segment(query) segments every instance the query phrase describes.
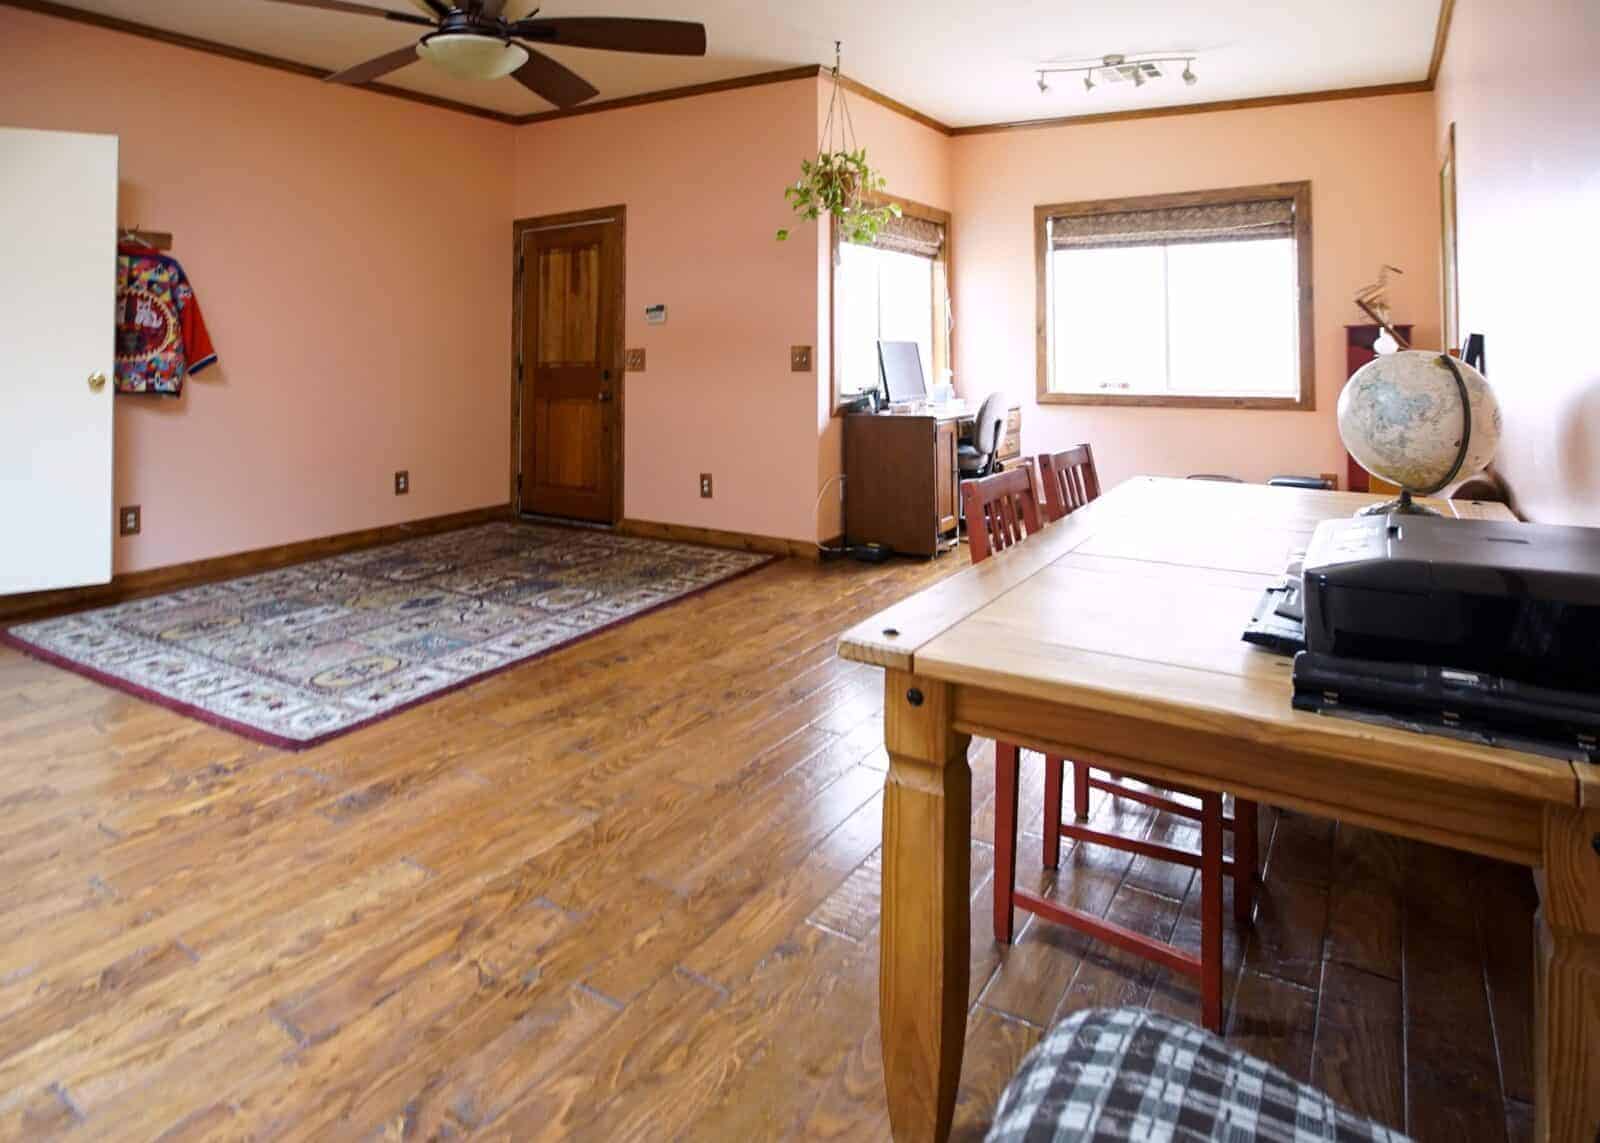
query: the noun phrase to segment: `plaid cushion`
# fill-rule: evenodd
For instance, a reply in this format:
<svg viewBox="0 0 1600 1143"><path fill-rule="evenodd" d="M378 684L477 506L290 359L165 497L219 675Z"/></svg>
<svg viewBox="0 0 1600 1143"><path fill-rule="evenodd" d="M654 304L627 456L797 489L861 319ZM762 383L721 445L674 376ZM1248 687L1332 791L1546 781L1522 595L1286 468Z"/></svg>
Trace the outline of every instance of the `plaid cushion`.
<svg viewBox="0 0 1600 1143"><path fill-rule="evenodd" d="M1101 1141L1261 1143L1405 1143L1405 1136L1339 1108L1329 1096L1238 1050L1198 1027L1135 1009L1081 1011L1053 1028L1029 1054L1001 1097L987 1143L1040 1143L1088 1140Z"/></svg>

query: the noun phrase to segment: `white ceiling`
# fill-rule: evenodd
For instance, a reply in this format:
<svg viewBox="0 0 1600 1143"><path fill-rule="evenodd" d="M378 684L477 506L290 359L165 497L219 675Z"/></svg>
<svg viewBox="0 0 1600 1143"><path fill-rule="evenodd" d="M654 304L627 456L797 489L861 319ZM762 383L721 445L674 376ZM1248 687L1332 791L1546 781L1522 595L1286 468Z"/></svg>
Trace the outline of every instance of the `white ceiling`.
<svg viewBox="0 0 1600 1143"><path fill-rule="evenodd" d="M808 64L832 63L834 39L844 40L846 74L953 127L1423 80L1429 66L1441 0L1098 0L1070 4L1059 0L822 0L782 3L741 0L549 0L541 14L639 16L700 20L707 25L710 51L705 59L654 57L569 49L550 50L587 79L608 99ZM71 6L334 70L403 46L419 30L374 19L253 0L68 0ZM1188 88L1176 79L1085 92L1075 77L1060 76L1047 96L1037 90L1035 68L1051 60L1174 50L1195 51L1199 84ZM396 86L514 114L548 111L550 106L509 79L484 83L453 80L420 61L385 79ZM414 12L416 0L362 0L375 6ZM531 8L534 0L512 0L509 10Z"/></svg>

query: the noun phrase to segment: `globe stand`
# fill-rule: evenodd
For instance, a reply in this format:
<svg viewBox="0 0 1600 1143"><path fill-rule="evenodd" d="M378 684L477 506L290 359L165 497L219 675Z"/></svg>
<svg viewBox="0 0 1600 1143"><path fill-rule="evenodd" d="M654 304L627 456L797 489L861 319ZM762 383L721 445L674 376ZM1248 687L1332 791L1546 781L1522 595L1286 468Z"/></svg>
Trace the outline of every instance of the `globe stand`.
<svg viewBox="0 0 1600 1143"><path fill-rule="evenodd" d="M1442 354L1438 361L1448 369L1454 381L1462 410L1462 430L1453 464L1444 478L1429 488L1417 490L1418 495L1430 496L1442 490L1455 480L1460 473L1467 456L1472 429L1470 396L1465 381L1455 363L1448 354ZM1411 488L1402 487L1400 496L1396 499L1365 507L1354 513L1358 517L1387 515L1442 516L1437 510L1414 502Z"/></svg>
<svg viewBox="0 0 1600 1143"><path fill-rule="evenodd" d="M1428 516L1442 516L1440 512L1425 505L1417 503L1412 496L1411 490L1403 488L1398 498L1371 505L1357 511L1356 516L1401 515Z"/></svg>

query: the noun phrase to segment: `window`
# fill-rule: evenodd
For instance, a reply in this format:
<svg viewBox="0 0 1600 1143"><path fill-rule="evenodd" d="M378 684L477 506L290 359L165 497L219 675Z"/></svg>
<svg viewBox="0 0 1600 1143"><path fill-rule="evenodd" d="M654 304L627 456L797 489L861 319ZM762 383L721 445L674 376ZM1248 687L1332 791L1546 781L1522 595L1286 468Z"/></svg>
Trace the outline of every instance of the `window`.
<svg viewBox="0 0 1600 1143"><path fill-rule="evenodd" d="M1039 207L1035 212L1039 283L1039 398L1043 403L1313 409L1314 373L1310 294L1310 195L1308 182L1192 194Z"/></svg>
<svg viewBox="0 0 1600 1143"><path fill-rule="evenodd" d="M901 206L902 218L892 220L871 246L837 242L833 271L833 365L836 406L879 385L878 340L912 341L917 344L928 386L950 383L950 340L948 306L948 214L897 199Z"/></svg>

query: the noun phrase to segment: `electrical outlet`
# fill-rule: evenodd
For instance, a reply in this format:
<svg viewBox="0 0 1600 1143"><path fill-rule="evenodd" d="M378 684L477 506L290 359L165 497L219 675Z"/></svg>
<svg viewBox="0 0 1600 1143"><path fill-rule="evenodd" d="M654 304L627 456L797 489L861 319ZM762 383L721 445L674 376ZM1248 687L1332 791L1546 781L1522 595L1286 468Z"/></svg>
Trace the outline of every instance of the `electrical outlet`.
<svg viewBox="0 0 1600 1143"><path fill-rule="evenodd" d="M626 350L625 359L625 371L630 372L644 372L646 368L646 350L642 348L632 348Z"/></svg>
<svg viewBox="0 0 1600 1143"><path fill-rule="evenodd" d="M394 478L394 493L397 497L409 494L409 472L406 470L395 471Z"/></svg>
<svg viewBox="0 0 1600 1143"><path fill-rule="evenodd" d="M713 476L709 473L702 473L700 476L700 494L701 498L713 498Z"/></svg>
<svg viewBox="0 0 1600 1143"><path fill-rule="evenodd" d="M119 531L121 536L132 536L141 534L141 506L135 505L122 507L119 511Z"/></svg>
<svg viewBox="0 0 1600 1143"><path fill-rule="evenodd" d="M812 346L792 346L791 351L791 371L798 373L810 372L812 368Z"/></svg>

